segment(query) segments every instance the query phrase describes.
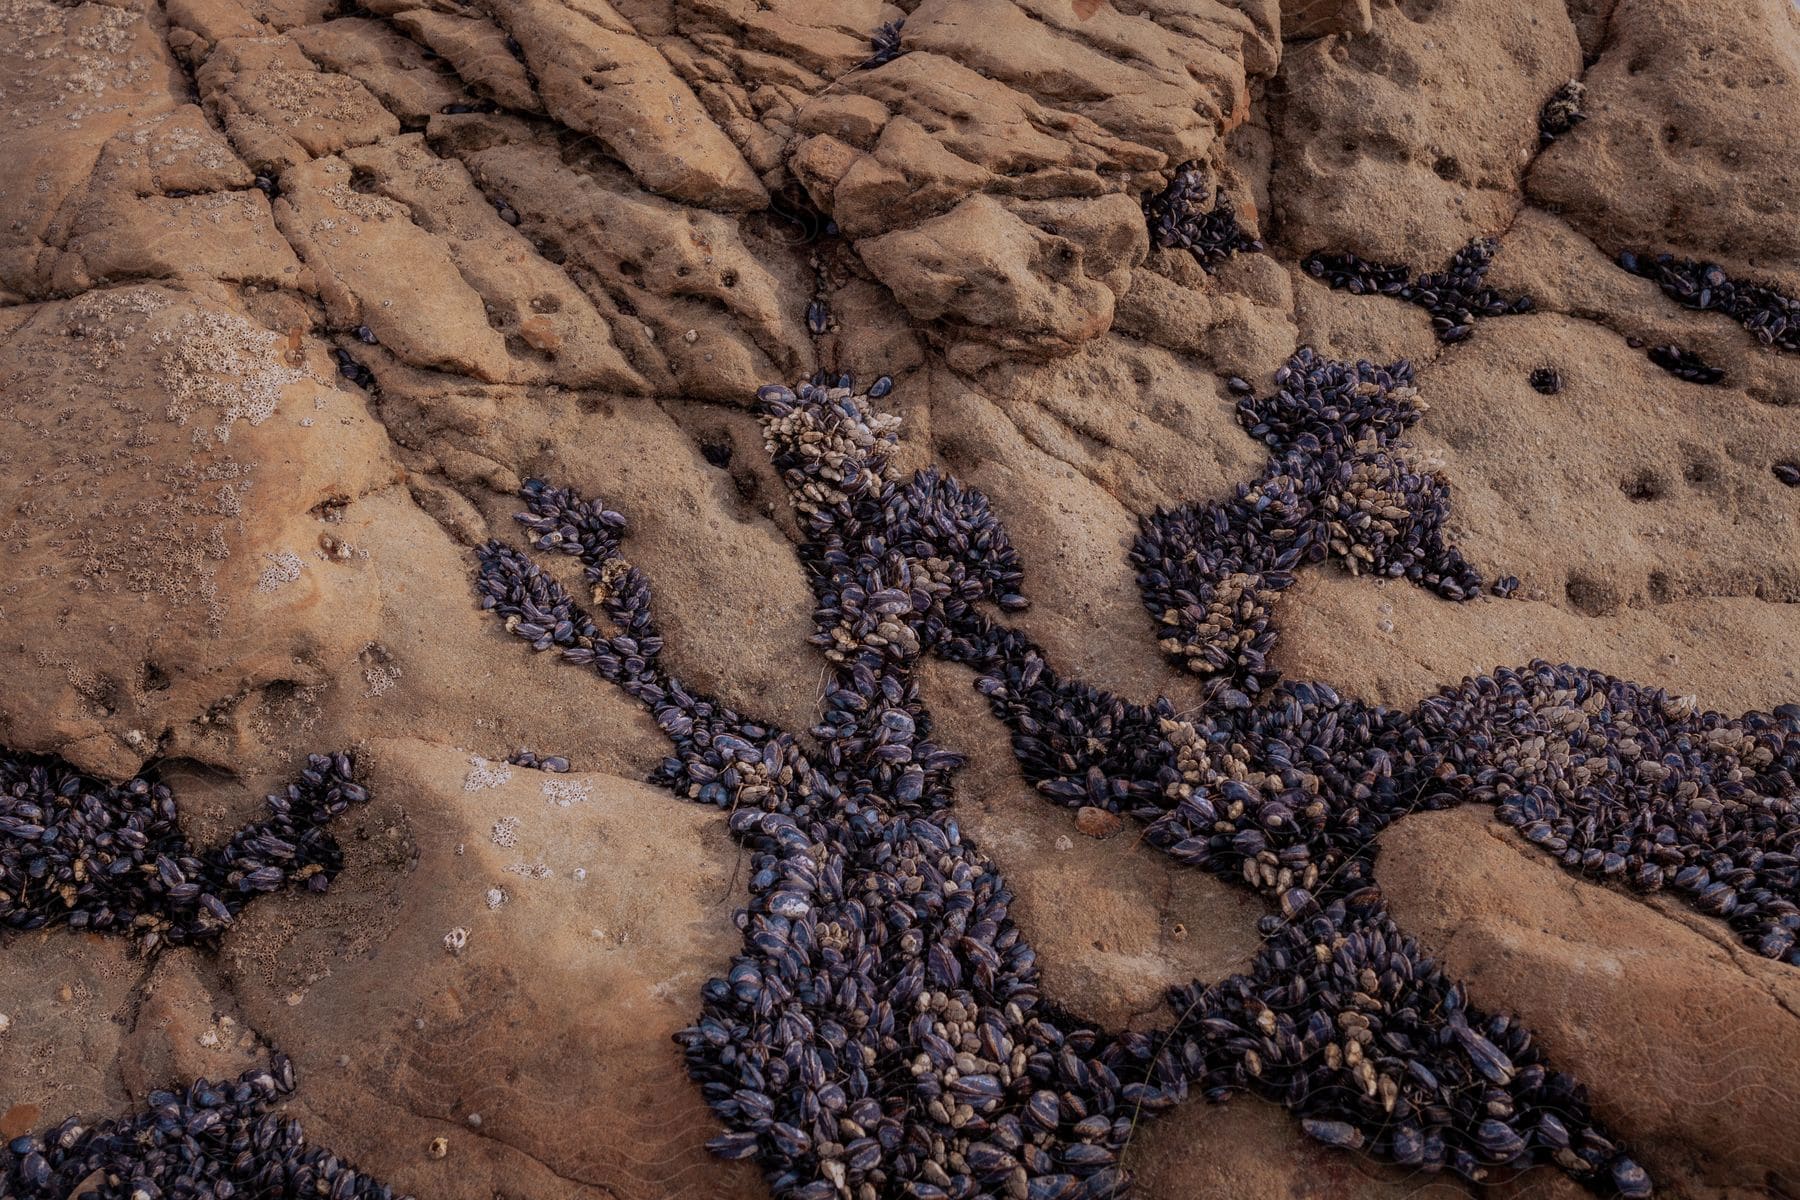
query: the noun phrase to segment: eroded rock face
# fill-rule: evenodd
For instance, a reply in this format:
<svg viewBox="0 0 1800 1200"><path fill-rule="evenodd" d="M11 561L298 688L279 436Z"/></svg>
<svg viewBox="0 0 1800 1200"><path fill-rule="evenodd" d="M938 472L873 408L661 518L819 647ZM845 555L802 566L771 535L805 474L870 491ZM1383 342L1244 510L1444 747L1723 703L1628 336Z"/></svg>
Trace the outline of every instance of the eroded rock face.
<svg viewBox="0 0 1800 1200"><path fill-rule="evenodd" d="M34 632L7 645L17 701L6 708L7 739L19 745L63 745L65 757L102 774L129 776L143 758L173 750L181 733L276 680L317 686L338 673L376 631L367 609L374 590L366 569L321 551L320 508L394 484L397 475L385 435L359 398L331 387L331 363L298 322L286 337L251 317L237 299L147 285L90 292L80 298L16 309L3 349L8 386L7 554L16 567L4 596L8 617Z"/></svg>
<svg viewBox="0 0 1800 1200"><path fill-rule="evenodd" d="M54 4L0 4L0 148L0 548L0 741L121 779L152 763L181 785L190 833L227 831L311 749L356 747L374 794L330 895L266 901L217 954L135 959L126 943L37 932L0 943L0 1132L122 1111L179 1076L232 1076L279 1043L301 1070L294 1106L320 1141L420 1197L763 1196L762 1180L703 1151L716 1126L671 1040L736 949L744 873L718 815L641 784L666 749L648 716L576 671L532 664L473 603L471 547L509 532L521 481L551 476L626 510L680 674L744 710L802 731L817 719L821 675L794 518L747 407L760 385L821 372L893 377L907 470L936 463L988 493L1020 550L1031 609L1012 618L1075 677L1189 711L1206 695L1163 660L1125 559L1141 517L1252 479L1265 453L1233 420L1232 375L1258 389L1301 343L1345 359L1411 357L1431 411L1412 436L1450 482L1456 538L1489 577L1518 575L1516 599L1461 605L1319 567L1281 600L1283 671L1407 706L1462 675L1545 654L1671 687L1731 713L1800 699L1794 616L1800 494L1775 472L1799 457L1800 367L1719 314L1689 311L1610 263L1619 248L1668 250L1796 291L1790 148L1795 12L1778 0L1719 5L1012 0L745 4L724 0L378 0L348 15L317 0ZM1785 1069L1795 985L1698 917L1574 880L1471 812L1411 817L1383 841L1381 879L1399 917L1489 1006L1518 1010L1670 1195L1729 1195L1794 1185ZM968 673L943 667L927 681L939 741L973 755L956 794L964 828L1006 873L1051 1001L1113 1027L1162 1028L1165 988L1240 971L1259 948L1256 901L1141 845L1132 825L1103 839L1026 788ZM1313 1142L1272 1106L1195 1100L1133 1135L1141 1195L1413 1194L1421 1181ZM1532 315L1479 321L1468 343L1444 346L1419 308L1330 290L1296 264L1321 249L1435 270L1474 236L1499 238L1490 284L1535 299ZM1205 268L1146 236L1141 198L1195 159L1268 248ZM1540 150L1538 109L1568 79L1585 82L1584 121ZM1643 353L1673 343L1724 369L1719 386L1679 382ZM1496 1194L1561 1194L1569 1180L1546 1170L1498 1183ZM503 766L520 747L573 760L572 775ZM891 57L870 38L899 22Z"/></svg>
<svg viewBox="0 0 1800 1200"><path fill-rule="evenodd" d="M1792 293L1800 283L1800 248L1794 215L1795 165L1781 115L1800 103L1800 29L1792 4L1761 0L1695 7L1621 1L1609 16L1607 48L1584 77L1589 90L1582 136L1551 148L1532 169L1530 193L1542 203L1559 205L1570 221L1608 252L1639 247L1725 263L1736 273L1768 280Z"/></svg>

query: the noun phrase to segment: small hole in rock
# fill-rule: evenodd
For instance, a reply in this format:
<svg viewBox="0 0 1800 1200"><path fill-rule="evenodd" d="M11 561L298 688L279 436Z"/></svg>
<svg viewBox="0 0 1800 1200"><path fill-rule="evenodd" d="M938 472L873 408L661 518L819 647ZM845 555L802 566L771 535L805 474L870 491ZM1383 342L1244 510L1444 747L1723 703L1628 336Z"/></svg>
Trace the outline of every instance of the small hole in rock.
<svg viewBox="0 0 1800 1200"><path fill-rule="evenodd" d="M1565 594L1570 607L1585 616L1601 616L1617 608L1621 601L1618 591L1611 583L1580 573L1574 573L1569 576L1565 584Z"/></svg>
<svg viewBox="0 0 1800 1200"><path fill-rule="evenodd" d="M1649 502L1660 498L1665 494L1666 488L1662 479L1654 470L1644 469L1620 484L1621 489L1627 497L1635 502Z"/></svg>

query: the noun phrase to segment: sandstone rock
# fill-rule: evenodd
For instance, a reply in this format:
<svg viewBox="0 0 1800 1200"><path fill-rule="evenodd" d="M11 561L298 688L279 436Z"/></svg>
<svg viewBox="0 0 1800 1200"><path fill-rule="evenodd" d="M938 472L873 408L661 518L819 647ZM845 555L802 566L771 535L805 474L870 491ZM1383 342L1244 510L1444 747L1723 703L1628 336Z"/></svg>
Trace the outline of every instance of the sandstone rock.
<svg viewBox="0 0 1800 1200"><path fill-rule="evenodd" d="M1333 34L1366 35L1374 28L1370 0L1284 0L1280 12L1281 34L1284 40L1310 38Z"/></svg>
<svg viewBox="0 0 1800 1200"><path fill-rule="evenodd" d="M294 42L282 37L228 37L221 40L194 74L206 102L220 113L228 136L246 158L257 165L298 166L314 156L331 154L350 146L366 144L399 133L400 123L363 84L350 76L318 70Z"/></svg>
<svg viewBox="0 0 1800 1200"><path fill-rule="evenodd" d="M1013 914L1039 954L1046 997L1087 1020L1154 1031L1169 1024L1166 990L1198 978L1211 980L1246 969L1260 942L1254 923L1264 910L1255 898L1207 874L1180 869L1133 835L1101 841L1068 836L1078 828L1072 816L1022 783L1011 765L1005 728L990 717L967 672L935 665L924 673L933 711L954 721L956 749L970 755L971 763L959 781L958 822L1003 872L1017 894Z"/></svg>
<svg viewBox="0 0 1800 1200"><path fill-rule="evenodd" d="M659 388L741 402L767 379L798 377L809 358L803 303L782 299L804 293L804 277L775 244L753 237L727 217L688 208L638 190L621 171L596 163L592 173L567 171L553 139L534 139L518 127L478 118L446 118L432 142L458 158L519 213L525 233L550 240L583 271L588 299L606 316L615 340L635 369Z"/></svg>
<svg viewBox="0 0 1800 1200"><path fill-rule="evenodd" d="M323 158L284 172L284 190L275 210L284 232L316 275L330 321L341 329L367 325L383 345L407 362L492 381L508 380L515 374L502 332L490 327L482 298L458 269L447 245L414 222L409 206L380 195L358 191L352 166L341 158Z"/></svg>
<svg viewBox="0 0 1800 1200"><path fill-rule="evenodd" d="M1104 839L1112 836L1120 830L1122 823L1117 815L1106 810L1086 805L1076 813L1076 826L1084 835L1097 839Z"/></svg>
<svg viewBox="0 0 1800 1200"><path fill-rule="evenodd" d="M299 1100L331 1133L334 1148L420 1195L478 1196L528 1185L533 1195L662 1197L698 1169L718 1196L755 1196L754 1169L711 1163L701 1145L713 1127L670 1036L694 1018L700 984L727 965L739 941L729 911L742 902L736 855L716 811L638 784L602 776L474 768L469 755L415 742L379 742L365 752L373 790L392 799L369 813L372 835L355 856L360 886L316 903L334 911L297 921L266 912L250 919L224 960L240 976L243 1013L290 1054L307 1083ZM442 939L455 926L469 930L466 950L448 954ZM450 1156L433 1162L425 1148L440 1133L450 1136Z"/></svg>
<svg viewBox="0 0 1800 1200"><path fill-rule="evenodd" d="M535 113L542 110L524 66L508 49L506 34L491 20L436 11L428 8L410 8L393 14L394 25L448 61L459 77L475 91L512 110Z"/></svg>
<svg viewBox="0 0 1800 1200"><path fill-rule="evenodd" d="M1 599L9 620L36 632L6 643L10 686L1 702L8 745L53 747L88 769L128 776L174 730L274 679L322 682L368 639L368 577L352 565L317 560L318 505L334 496L352 496L386 484L392 469L383 438L357 397L338 390L316 344L263 329L223 299L153 287L112 290L33 308L4 342L11 433L5 448L6 553L18 568ZM72 404L85 415L66 423L56 418Z"/></svg>
<svg viewBox="0 0 1800 1200"><path fill-rule="evenodd" d="M676 75L666 59L605 0L581 0L567 5L550 0L508 0L495 6L495 15L521 46L527 63L537 77L547 111L571 128L597 138L651 190L688 202L726 210L756 208L767 202L766 192L739 152L713 122L689 86Z"/></svg>
<svg viewBox="0 0 1800 1200"><path fill-rule="evenodd" d="M345 18L295 29L292 36L303 52L323 68L358 80L403 123L421 121L467 96L455 78L435 68L419 44L382 22L364 18Z"/></svg>
<svg viewBox="0 0 1800 1200"><path fill-rule="evenodd" d="M1547 0L1513 3L1488 0L1452 0L1418 7L1381 6L1370 37L1323 39L1290 47L1281 67L1283 94L1276 118L1284 150L1271 185L1283 241L1300 254L1321 250L1354 252L1379 261L1410 263L1415 271L1441 270L1451 254L1472 238L1505 229L1518 209L1520 177L1538 143L1538 111L1556 88L1580 73L1580 47L1564 6Z"/></svg>
<svg viewBox="0 0 1800 1200"><path fill-rule="evenodd" d="M1743 0L1699 7L1620 0L1608 22L1609 36L1597 61L1585 74L1587 119L1575 134L1552 145L1531 172L1533 198L1559 206L1568 219L1610 253L1622 248L1644 248L1723 262L1733 274L1771 281L1793 294L1800 286L1800 234L1793 210L1795 167L1782 117L1800 103L1800 32L1792 5L1775 0Z"/></svg>
<svg viewBox="0 0 1800 1200"><path fill-rule="evenodd" d="M47 274L63 235L58 223L63 206L83 187L102 144L135 122L150 122L177 107L166 86L173 59L146 15L130 8L87 3L73 8L36 0L21 0L0 12L0 70L8 84L8 169L0 185L0 288L16 295L41 296L47 291Z"/></svg>
<svg viewBox="0 0 1800 1200"><path fill-rule="evenodd" d="M137 959L123 942L33 933L0 945L0 1133L125 1110L147 1088L195 1074L229 1075L273 1042L297 1056L307 1135L407 1191L448 1200L766 1196L753 1167L712 1161L701 1145L717 1128L670 1040L737 947L743 871L719 815L640 784L668 747L642 709L585 671L531 654L474 603L472 548L511 537L522 479L572 483L629 515L628 556L652 578L671 669L741 710L802 733L818 718L820 673L795 521L748 407L759 385L822 373L894 378L904 470L937 464L987 493L1021 555L1030 609L1007 616L1071 676L1190 710L1201 697L1158 651L1126 557L1140 519L1160 506L1229 495L1266 456L1234 421L1230 375L1258 387L1302 343L1344 359L1411 357L1430 412L1411 436L1451 484L1454 536L1489 576L1520 575L1520 599L1453 605L1407 585L1312 569L1279 604L1281 667L1367 699L1408 704L1467 673L1547 655L1666 685L1730 712L1800 699L1795 498L1770 468L1800 456L1786 415L1800 399L1800 361L1610 265L1621 244L1713 257L1746 276L1794 285L1783 135L1793 18L1777 0L1367 3L1356 0L841 0L373 0L350 11L319 0L122 0L61 6L18 0L0 9L7 171L0 186L0 626L0 746L49 750L118 777L150 764L176 789L191 837L221 839L312 749L355 749L375 799L337 829L349 860L328 894L259 901L214 954ZM1386 835L1377 873L1399 912L1490 1005L1518 1008L1671 1195L1715 1198L1794 1188L1785 1070L1795 984L1700 918L1576 881L1473 811L1410 817ZM1168 987L1243 971L1260 945L1254 896L1164 857L1098 809L1074 816L1025 784L969 672L934 664L922 679L938 740L972 758L955 783L959 825L1003 870L1051 1002L1113 1028L1164 1028ZM1289 1114L1244 1098L1141 1123L1127 1152L1143 1197L1466 1194L1308 1141ZM1343 248L1432 270L1476 233L1501 239L1489 282L1537 305L1446 348L1417 307L1330 290L1295 267L1306 251ZM1194 159L1271 249L1204 268L1186 253L1150 247L1140 198ZM1587 62L1588 121L1538 155L1538 106ZM1676 382L1629 342L1684 345L1727 371L1716 388ZM1559 1172L1499 1180L1495 1196L1573 1195ZM567 776L501 766L522 747L572 760ZM871 65L874 30L904 18L899 57ZM1540 364L1564 376L1556 397L1526 383Z"/></svg>
<svg viewBox="0 0 1800 1200"><path fill-rule="evenodd" d="M555 382L572 387L594 386L616 391L643 392L649 388L614 345L609 325L568 275L534 252L525 237L504 222L458 161L438 159L419 136L407 136L346 153L345 160L355 169L369 173L374 189L407 206L413 221L446 246L460 276L479 293L489 322L514 351L515 362L504 371L507 382ZM518 348L519 341L550 361L540 366Z"/></svg>

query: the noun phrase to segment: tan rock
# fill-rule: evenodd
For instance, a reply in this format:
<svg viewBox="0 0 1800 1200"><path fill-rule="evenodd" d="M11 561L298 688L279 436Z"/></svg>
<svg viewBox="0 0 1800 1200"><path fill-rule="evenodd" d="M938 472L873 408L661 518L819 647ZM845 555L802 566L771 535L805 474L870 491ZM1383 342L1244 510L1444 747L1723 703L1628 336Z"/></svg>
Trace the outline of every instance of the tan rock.
<svg viewBox="0 0 1800 1200"><path fill-rule="evenodd" d="M767 203L767 193L748 164L665 58L604 0L505 0L494 7L501 22L520 43L549 113L576 130L593 136L615 153L650 190L698 205L725 210L757 209Z"/></svg>
<svg viewBox="0 0 1800 1200"><path fill-rule="evenodd" d="M479 94L485 95L507 108L524 112L542 111L525 68L506 46L506 34L492 20L419 8L409 8L393 15L393 24L447 60L460 78Z"/></svg>
<svg viewBox="0 0 1800 1200"><path fill-rule="evenodd" d="M567 275L538 253L524 236L501 219L461 163L433 155L420 135L408 135L347 153L344 160L370 176L375 190L407 206L412 220L444 246L462 279L480 294L489 325L504 339L516 339L550 360L541 364L519 353L502 375L509 382L553 382L574 387L595 386L617 391L642 392L649 388L616 347L606 320Z"/></svg>
<svg viewBox="0 0 1800 1200"><path fill-rule="evenodd" d="M1369 33L1374 24L1369 0L1284 0L1281 6L1281 34L1284 40L1318 37L1331 34L1364 35Z"/></svg>
<svg viewBox="0 0 1800 1200"><path fill-rule="evenodd" d="M1568 219L1610 253L1622 248L1664 250L1723 263L1732 274L1774 282L1791 294L1800 292L1800 225L1795 212L1796 166L1782 116L1800 106L1800 32L1792 5L1776 0L1742 0L1699 6L1621 0L1611 14L1604 50L1585 75L1587 120L1541 155L1529 179L1533 198L1559 206Z"/></svg>
<svg viewBox="0 0 1800 1200"><path fill-rule="evenodd" d="M241 981L245 1016L293 1057L303 1082L298 1102L329 1131L333 1150L414 1194L472 1198L519 1187L545 1197L662 1197L698 1171L711 1195L756 1196L756 1170L711 1162L702 1144L717 1128L685 1074L672 1034L696 1017L700 985L727 966L740 941L729 915L743 900L734 847L717 812L640 784L598 775L474 771L468 754L412 741L373 744L363 756L377 803L367 816L373 835L352 854L353 887L293 903L311 906L304 923L282 918L273 903L250 911L224 956ZM455 926L467 929L466 948L447 954L442 937ZM446 1155L434 1160L424 1150L447 1132ZM562 787L567 807L546 792L546 783Z"/></svg>
<svg viewBox="0 0 1800 1200"><path fill-rule="evenodd" d="M444 128L431 137L436 146L465 160L472 174L520 213L523 233L553 242L582 272L589 301L605 316L616 344L639 372L656 387L742 403L770 379L796 378L811 359L802 303L787 300L809 289L807 273L776 245L749 237L730 217L689 208L642 191L616 166L596 163L592 172L569 172L553 139L535 139L519 127L489 118L444 118Z"/></svg>
<svg viewBox="0 0 1800 1200"><path fill-rule="evenodd" d="M123 776L200 718L229 711L245 694L280 680L317 684L341 668L370 637L370 577L353 564L320 562L315 555L320 501L382 487L392 476L384 438L357 396L337 389L330 363L315 343L270 332L219 298L139 286L34 307L0 350L11 385L0 510L8 514L4 548L17 569L0 600L8 620L38 632L4 644L9 687L0 696L0 727L11 747L59 747L82 768ZM73 404L83 417L58 420Z"/></svg>
<svg viewBox="0 0 1800 1200"><path fill-rule="evenodd" d="M303 267L276 225L269 202L261 191L216 192L179 198L151 197L139 200L117 189L98 189L94 198L71 223L66 257L57 261L52 277L59 289L80 290L100 282L191 276L294 287L301 284Z"/></svg>
<svg viewBox="0 0 1800 1200"><path fill-rule="evenodd" d="M406 361L493 381L513 377L513 365L502 333L490 326L481 296L460 273L447 245L414 222L409 206L377 194L356 191L352 165L341 159L325 158L286 171L275 215L285 234L315 274L332 323L343 329L367 324L383 345Z"/></svg>
<svg viewBox="0 0 1800 1200"><path fill-rule="evenodd" d="M8 167L0 179L0 289L21 296L46 294L65 231L61 226L63 208L82 190L102 146L123 129L158 117L178 107L167 86L175 62L145 13L128 8L93 3L70 7L37 0L21 0L0 12L0 77L5 80L8 113L5 140Z"/></svg>
<svg viewBox="0 0 1800 1200"><path fill-rule="evenodd" d="M419 45L382 22L364 18L342 18L321 24L301 26L291 34L304 53L322 68L354 78L367 87L386 109L405 122L424 120L447 105L468 98L456 79L431 63Z"/></svg>
<svg viewBox="0 0 1800 1200"><path fill-rule="evenodd" d="M861 242L858 249L867 265L916 319L927 321L950 317L977 338L1013 349L1042 353L1066 353L1111 325L1113 293L1084 273L1081 246L1028 225L995 201L980 195L970 197L949 213L918 226Z"/></svg>
<svg viewBox="0 0 1800 1200"><path fill-rule="evenodd" d="M1379 7L1370 37L1326 38L1289 47L1281 68L1285 94L1276 119L1282 150L1271 187L1283 241L1299 255L1317 250L1350 251L1378 261L1411 263L1415 271L1439 270L1464 242L1507 228L1519 206L1519 179L1538 143L1537 115L1554 90L1581 72L1580 46L1561 0L1447 0L1412 16L1398 6Z"/></svg>
<svg viewBox="0 0 1800 1200"><path fill-rule="evenodd" d="M253 164L299 165L309 157L334 153L350 146L365 144L399 133L400 123L363 84L350 76L318 70L291 40L279 37L249 38L230 37L221 41L195 74L204 98L218 113L235 146Z"/></svg>
<svg viewBox="0 0 1800 1200"><path fill-rule="evenodd" d="M1118 833L1122 826L1122 822L1118 815L1107 810L1090 806L1084 806L1077 811L1075 824L1078 830L1086 836L1097 839L1105 839Z"/></svg>

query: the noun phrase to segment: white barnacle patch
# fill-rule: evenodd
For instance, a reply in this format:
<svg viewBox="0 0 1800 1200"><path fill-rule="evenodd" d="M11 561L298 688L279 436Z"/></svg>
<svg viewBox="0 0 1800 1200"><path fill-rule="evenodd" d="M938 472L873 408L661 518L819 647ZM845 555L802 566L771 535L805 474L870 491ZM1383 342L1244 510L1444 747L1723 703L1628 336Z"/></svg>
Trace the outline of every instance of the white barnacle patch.
<svg viewBox="0 0 1800 1200"><path fill-rule="evenodd" d="M284 549L278 552L264 555L271 564L261 572L256 588L257 592L273 592L298 579L304 567L303 561L291 550Z"/></svg>
<svg viewBox="0 0 1800 1200"><path fill-rule="evenodd" d="M548 779L543 782L541 789L548 803L565 809L573 804L591 800L591 784L583 781Z"/></svg>
<svg viewBox="0 0 1800 1200"><path fill-rule="evenodd" d="M161 383L168 397L167 416L182 426L204 407L215 410L213 425L195 429L195 442L228 443L232 425L240 419L257 426L274 414L284 388L307 379L308 374L294 359L283 337L232 313L209 312L184 314L173 329L156 332L151 343L163 351L158 363Z"/></svg>
<svg viewBox="0 0 1800 1200"><path fill-rule="evenodd" d="M464 780L464 791L473 791L500 786L512 779L512 770L509 765L502 763L492 763L479 756L472 756L470 760L471 768Z"/></svg>

